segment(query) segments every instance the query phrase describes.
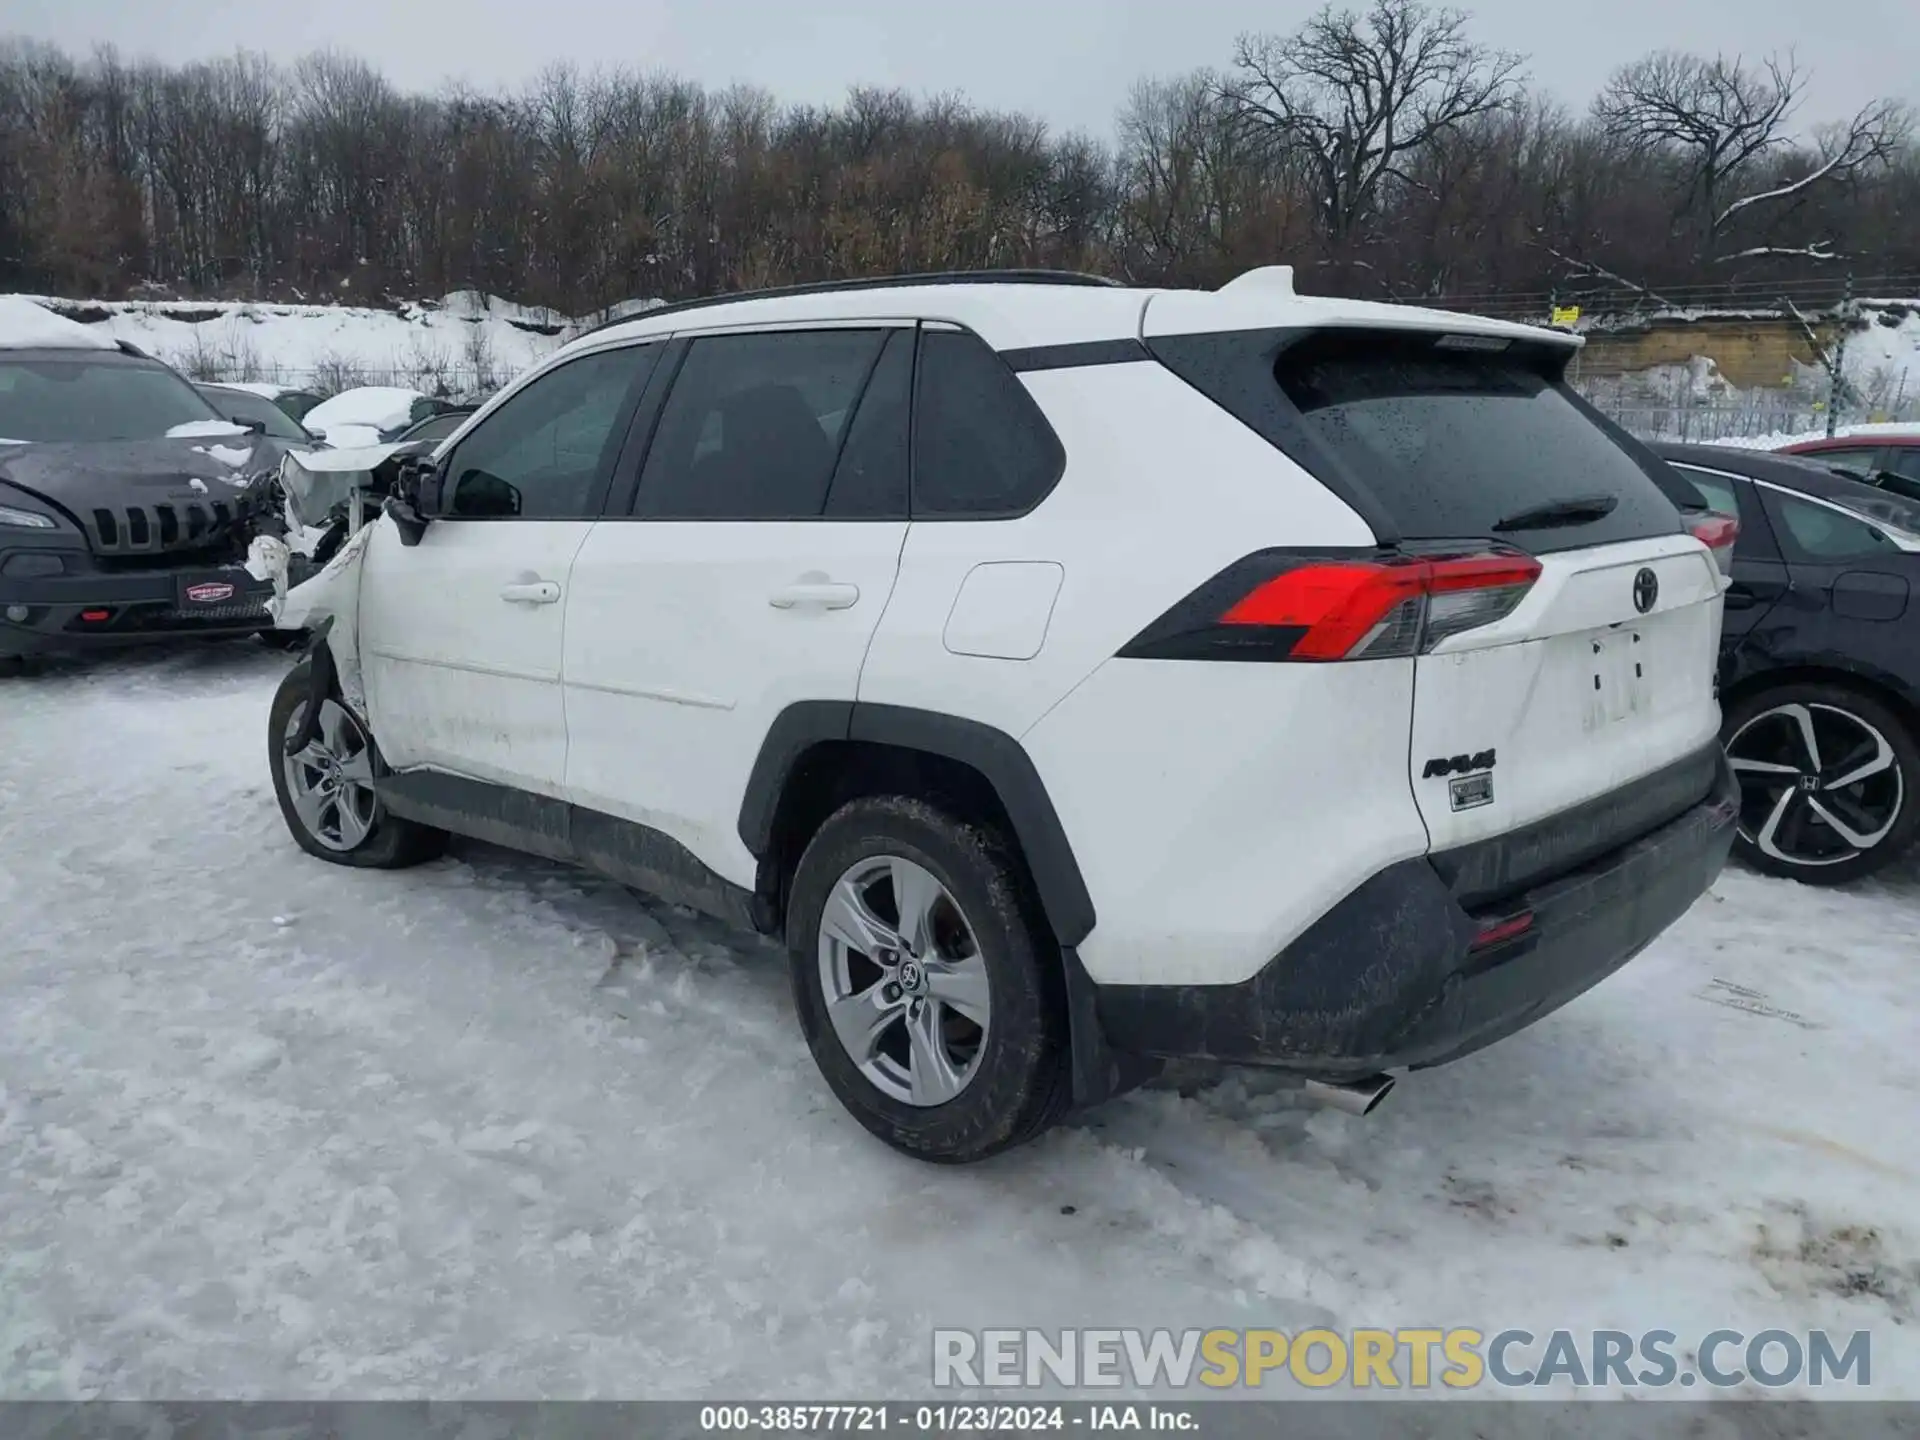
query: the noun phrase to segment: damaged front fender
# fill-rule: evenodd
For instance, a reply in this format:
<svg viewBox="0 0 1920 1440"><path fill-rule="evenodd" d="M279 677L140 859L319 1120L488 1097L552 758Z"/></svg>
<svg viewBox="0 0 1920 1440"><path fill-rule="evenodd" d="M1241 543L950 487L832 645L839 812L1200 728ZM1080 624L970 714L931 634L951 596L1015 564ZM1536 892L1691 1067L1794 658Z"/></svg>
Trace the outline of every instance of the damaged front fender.
<svg viewBox="0 0 1920 1440"><path fill-rule="evenodd" d="M377 523L358 528L317 573L289 589L288 580L291 552L286 543L268 535L256 535L248 551L247 569L256 579L271 581L275 590L266 607L277 629L309 632L314 638L310 648L316 685L325 682L314 694L323 699L330 688L363 725L371 729L357 644L363 556L378 527ZM318 704L309 704L301 731L308 730L318 713ZM290 750L312 741L309 733L289 742Z"/></svg>

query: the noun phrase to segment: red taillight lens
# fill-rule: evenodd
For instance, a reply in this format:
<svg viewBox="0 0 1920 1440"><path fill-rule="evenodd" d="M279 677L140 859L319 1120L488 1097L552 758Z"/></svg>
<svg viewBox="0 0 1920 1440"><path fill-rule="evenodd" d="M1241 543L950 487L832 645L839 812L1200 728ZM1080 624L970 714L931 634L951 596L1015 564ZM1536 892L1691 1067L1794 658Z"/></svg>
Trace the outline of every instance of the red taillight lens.
<svg viewBox="0 0 1920 1440"><path fill-rule="evenodd" d="M1221 618L1222 624L1304 629L1289 653L1294 659L1339 660L1392 635L1394 612L1425 594L1426 574L1422 563L1309 563L1268 580L1233 605ZM1417 638L1417 618L1411 638Z"/></svg>
<svg viewBox="0 0 1920 1440"><path fill-rule="evenodd" d="M1734 550L1740 527L1737 518L1715 512L1689 525L1691 533L1711 550L1722 573L1730 576Z"/></svg>
<svg viewBox="0 0 1920 1440"><path fill-rule="evenodd" d="M1220 624L1303 630L1286 655L1296 660L1339 660L1411 655L1429 651L1443 638L1493 622L1512 612L1542 572L1538 560L1518 552L1494 551L1471 554L1305 563L1266 580L1233 604L1220 618Z"/></svg>
<svg viewBox="0 0 1920 1440"><path fill-rule="evenodd" d="M1484 922L1470 944L1468 949L1475 951L1483 950L1519 937L1531 930L1535 918L1533 912L1525 911L1516 915L1494 921Z"/></svg>
<svg viewBox="0 0 1920 1440"><path fill-rule="evenodd" d="M93 609L80 612L80 618L83 622L92 623L104 622L110 618L111 611L103 609Z"/></svg>

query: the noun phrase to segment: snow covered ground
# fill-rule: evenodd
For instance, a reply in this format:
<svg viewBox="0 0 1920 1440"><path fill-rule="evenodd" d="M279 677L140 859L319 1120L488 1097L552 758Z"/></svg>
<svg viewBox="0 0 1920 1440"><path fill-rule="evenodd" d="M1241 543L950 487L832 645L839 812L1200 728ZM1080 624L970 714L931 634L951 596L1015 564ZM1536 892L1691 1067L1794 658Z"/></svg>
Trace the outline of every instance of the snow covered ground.
<svg viewBox="0 0 1920 1440"><path fill-rule="evenodd" d="M347 872L305 858L286 837L269 788L262 717L286 658L245 644L157 651L4 683L0 704L0 1395L160 1397L904 1396L930 1390L932 1326L1444 1326L1582 1328L1872 1331L1874 1395L1920 1399L1920 869L1838 895L1733 872L1644 957L1549 1021L1453 1067L1412 1077L1368 1119L1308 1108L1278 1079L1236 1072L1129 1097L1011 1157L963 1171L928 1168L888 1153L841 1113L816 1075L791 1018L781 955L770 944L550 866L477 845L409 874Z"/></svg>

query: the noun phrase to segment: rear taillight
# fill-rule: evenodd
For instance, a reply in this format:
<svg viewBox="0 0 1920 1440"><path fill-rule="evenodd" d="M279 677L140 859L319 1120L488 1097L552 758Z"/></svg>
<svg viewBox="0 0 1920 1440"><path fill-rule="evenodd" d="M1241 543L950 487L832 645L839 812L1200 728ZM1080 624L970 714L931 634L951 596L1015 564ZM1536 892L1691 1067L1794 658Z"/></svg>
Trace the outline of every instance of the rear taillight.
<svg viewBox="0 0 1920 1440"><path fill-rule="evenodd" d="M1318 661L1374 659L1425 653L1449 636L1492 623L1511 613L1539 577L1542 567L1532 556L1503 547L1467 552L1417 554L1370 552L1363 556L1328 558L1269 552L1251 556L1201 587L1136 637L1120 654L1137 658Z"/></svg>
<svg viewBox="0 0 1920 1440"><path fill-rule="evenodd" d="M1731 576L1734 551L1740 527L1737 518L1714 512L1692 522L1689 527L1691 533L1710 549L1722 574Z"/></svg>

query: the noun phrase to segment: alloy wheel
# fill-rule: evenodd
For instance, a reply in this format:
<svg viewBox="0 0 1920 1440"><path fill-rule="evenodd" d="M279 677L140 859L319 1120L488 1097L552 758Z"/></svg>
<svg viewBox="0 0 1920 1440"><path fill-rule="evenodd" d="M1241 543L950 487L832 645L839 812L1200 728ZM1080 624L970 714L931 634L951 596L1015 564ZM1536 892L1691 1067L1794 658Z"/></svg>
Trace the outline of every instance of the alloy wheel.
<svg viewBox="0 0 1920 1440"><path fill-rule="evenodd" d="M322 701L317 735L305 748L283 759L288 793L299 820L316 842L329 850L351 851L367 838L375 819L371 744L356 720L332 698ZM299 707L290 719L286 734L289 739L299 728L305 707Z"/></svg>
<svg viewBox="0 0 1920 1440"><path fill-rule="evenodd" d="M1816 867L1845 863L1881 844L1899 820L1904 802L1904 777L1892 744L1878 728L1857 714L1829 704L1785 703L1756 714L1729 738L1726 748L1741 789L1740 834L1767 857L1791 866Z"/></svg>
<svg viewBox="0 0 1920 1440"><path fill-rule="evenodd" d="M869 1082L895 1101L923 1108L944 1104L959 1095L978 1070L992 1016L988 971L973 928L953 896L928 869L901 856L865 858L846 871L830 890L818 933L818 965L827 1018L841 1046Z"/></svg>

